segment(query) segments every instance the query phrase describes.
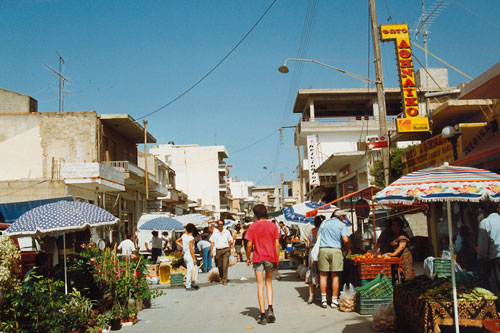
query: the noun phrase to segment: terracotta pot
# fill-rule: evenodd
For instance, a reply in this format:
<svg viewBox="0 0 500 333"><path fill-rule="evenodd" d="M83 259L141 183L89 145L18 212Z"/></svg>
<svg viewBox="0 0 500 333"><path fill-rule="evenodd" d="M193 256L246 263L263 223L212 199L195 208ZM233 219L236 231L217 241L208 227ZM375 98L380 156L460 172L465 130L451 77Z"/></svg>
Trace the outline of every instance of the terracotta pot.
<svg viewBox="0 0 500 333"><path fill-rule="evenodd" d="M136 300L135 305L135 306L137 310L138 311L142 311L143 309L143 300Z"/></svg>

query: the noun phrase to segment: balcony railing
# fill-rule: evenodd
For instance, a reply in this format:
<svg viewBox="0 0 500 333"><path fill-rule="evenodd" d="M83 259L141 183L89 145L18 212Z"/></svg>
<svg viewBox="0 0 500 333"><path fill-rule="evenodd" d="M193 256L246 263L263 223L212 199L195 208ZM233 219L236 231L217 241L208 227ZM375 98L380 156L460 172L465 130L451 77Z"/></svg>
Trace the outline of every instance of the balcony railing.
<svg viewBox="0 0 500 333"><path fill-rule="evenodd" d="M219 190L222 191L227 191L227 185L225 184L219 184Z"/></svg>

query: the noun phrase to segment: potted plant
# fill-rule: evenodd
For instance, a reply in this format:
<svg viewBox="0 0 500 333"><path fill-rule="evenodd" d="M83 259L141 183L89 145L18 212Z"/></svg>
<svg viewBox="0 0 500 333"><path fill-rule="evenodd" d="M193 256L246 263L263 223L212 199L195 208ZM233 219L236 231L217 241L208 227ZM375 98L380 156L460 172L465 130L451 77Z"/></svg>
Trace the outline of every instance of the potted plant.
<svg viewBox="0 0 500 333"><path fill-rule="evenodd" d="M118 304L114 304L111 310L111 318L110 320L111 330L117 330L121 329L121 323L122 309L120 305Z"/></svg>

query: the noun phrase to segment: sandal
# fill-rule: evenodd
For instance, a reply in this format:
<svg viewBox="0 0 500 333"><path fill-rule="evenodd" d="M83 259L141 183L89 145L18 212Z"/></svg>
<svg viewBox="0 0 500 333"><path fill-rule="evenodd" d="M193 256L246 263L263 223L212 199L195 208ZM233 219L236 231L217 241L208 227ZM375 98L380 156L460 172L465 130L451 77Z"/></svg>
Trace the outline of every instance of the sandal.
<svg viewBox="0 0 500 333"><path fill-rule="evenodd" d="M323 308L327 308L328 306L327 302L326 301L322 301L321 306Z"/></svg>
<svg viewBox="0 0 500 333"><path fill-rule="evenodd" d="M309 305L313 303L313 299L311 298L310 297L307 301L307 305L308 303Z"/></svg>

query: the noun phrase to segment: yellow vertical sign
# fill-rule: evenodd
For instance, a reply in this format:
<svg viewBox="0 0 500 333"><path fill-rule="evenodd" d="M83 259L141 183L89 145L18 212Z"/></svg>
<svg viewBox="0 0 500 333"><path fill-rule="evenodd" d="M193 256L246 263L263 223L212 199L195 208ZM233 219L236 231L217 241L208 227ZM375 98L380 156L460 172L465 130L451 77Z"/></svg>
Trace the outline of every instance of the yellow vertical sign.
<svg viewBox="0 0 500 333"><path fill-rule="evenodd" d="M381 31L381 41L388 41L395 40L396 53L398 64L401 92L402 90L402 101L404 109L404 117L407 119L397 119L397 132L413 132L430 131L428 118L420 116L417 91L415 81L414 70L408 24L398 24L396 25L383 25L380 27Z"/></svg>

